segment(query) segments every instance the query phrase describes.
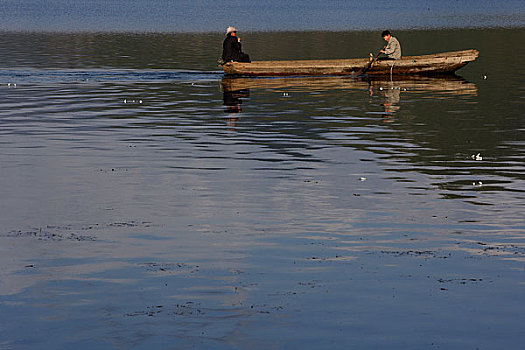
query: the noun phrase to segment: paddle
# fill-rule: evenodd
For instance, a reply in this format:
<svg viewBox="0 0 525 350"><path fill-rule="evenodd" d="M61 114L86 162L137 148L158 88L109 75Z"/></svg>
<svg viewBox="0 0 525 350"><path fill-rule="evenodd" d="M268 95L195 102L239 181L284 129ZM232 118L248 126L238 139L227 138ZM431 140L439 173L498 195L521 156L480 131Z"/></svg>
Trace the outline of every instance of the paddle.
<svg viewBox="0 0 525 350"><path fill-rule="evenodd" d="M372 61L371 61L364 67L357 71L354 75L362 75L366 73L366 71L370 69L372 65L379 57L381 53L381 51L377 53L377 54Z"/></svg>

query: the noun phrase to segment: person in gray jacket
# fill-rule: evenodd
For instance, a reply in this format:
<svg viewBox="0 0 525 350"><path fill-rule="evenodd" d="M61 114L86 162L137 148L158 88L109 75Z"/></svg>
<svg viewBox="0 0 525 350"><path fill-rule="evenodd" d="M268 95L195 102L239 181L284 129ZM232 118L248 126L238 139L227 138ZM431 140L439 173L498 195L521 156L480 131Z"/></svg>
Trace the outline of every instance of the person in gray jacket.
<svg viewBox="0 0 525 350"><path fill-rule="evenodd" d="M386 30L384 31L383 31L381 35L383 39L387 42L387 44L384 49L380 51L382 53L387 56L380 57L379 59L388 59L393 60L400 59L401 57L401 46L399 42L396 38L391 35L390 31Z"/></svg>

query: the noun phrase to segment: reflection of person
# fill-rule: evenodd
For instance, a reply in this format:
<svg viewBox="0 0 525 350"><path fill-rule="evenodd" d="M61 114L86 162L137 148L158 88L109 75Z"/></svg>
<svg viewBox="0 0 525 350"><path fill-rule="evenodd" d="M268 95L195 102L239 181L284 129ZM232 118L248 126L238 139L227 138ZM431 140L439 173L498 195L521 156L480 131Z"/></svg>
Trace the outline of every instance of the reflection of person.
<svg viewBox="0 0 525 350"><path fill-rule="evenodd" d="M223 84L223 100L225 107L225 112L229 114L227 121L227 125L232 128L235 127L240 114L242 111L241 106L242 102L242 98L249 97L249 90L233 90L235 91L228 90Z"/></svg>
<svg viewBox="0 0 525 350"><path fill-rule="evenodd" d="M392 86L391 88L384 91L385 101L382 105L384 109L386 115L385 116L387 117L393 114L399 110L400 108L399 104L400 100L400 89Z"/></svg>
<svg viewBox="0 0 525 350"><path fill-rule="evenodd" d="M223 100L225 108L225 112L230 113L239 113L243 110L241 108L242 100L241 98L249 97L249 90L243 90L229 91L225 88L223 91Z"/></svg>
<svg viewBox="0 0 525 350"><path fill-rule="evenodd" d="M227 28L227 35L223 43L222 61L227 62L233 61L242 62L251 62L249 55L242 52L242 48L241 41L240 37L237 36L237 30L231 26Z"/></svg>
<svg viewBox="0 0 525 350"><path fill-rule="evenodd" d="M387 42L387 44L384 49L379 52L384 53L382 54L386 55L379 58L381 60L388 59L393 60L400 59L401 57L401 46L399 42L396 38L391 35L390 31L386 30L384 31L383 31L381 35L383 39Z"/></svg>

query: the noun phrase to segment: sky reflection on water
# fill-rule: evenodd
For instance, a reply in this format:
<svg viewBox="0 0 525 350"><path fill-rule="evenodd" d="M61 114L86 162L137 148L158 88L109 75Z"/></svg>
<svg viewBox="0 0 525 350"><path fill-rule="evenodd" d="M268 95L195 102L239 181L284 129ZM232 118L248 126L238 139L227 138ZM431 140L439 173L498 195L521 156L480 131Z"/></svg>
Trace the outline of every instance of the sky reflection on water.
<svg viewBox="0 0 525 350"><path fill-rule="evenodd" d="M488 0L479 0L475 2L447 0L437 1L396 0L352 1L303 1L293 0L284 2L275 0L259 1L240 1L230 0L218 2L206 0L160 1L129 0L95 1L74 1L68 0L54 1L30 0L22 1L4 0L0 30L23 31L57 31L61 32L80 31L169 32L222 32L231 23L246 31L319 30L374 30L386 28L398 29L417 28L448 28L519 27L524 25L525 4L519 0L492 1Z"/></svg>

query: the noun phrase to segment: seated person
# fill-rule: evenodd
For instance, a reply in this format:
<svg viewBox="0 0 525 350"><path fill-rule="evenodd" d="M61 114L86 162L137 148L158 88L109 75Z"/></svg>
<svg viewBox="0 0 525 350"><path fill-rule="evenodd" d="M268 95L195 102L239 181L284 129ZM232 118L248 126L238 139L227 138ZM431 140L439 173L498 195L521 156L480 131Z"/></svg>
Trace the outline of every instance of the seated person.
<svg viewBox="0 0 525 350"><path fill-rule="evenodd" d="M233 61L240 62L251 62L249 55L242 52L241 38L237 36L237 30L231 26L227 28L227 35L223 43L222 59L224 63Z"/></svg>
<svg viewBox="0 0 525 350"><path fill-rule="evenodd" d="M380 60L388 59L393 60L400 59L401 57L401 47L399 42L396 38L391 35L390 31L386 30L384 31L383 31L381 35L383 39L387 42L387 44L384 49L380 51L382 53L387 56L383 56L378 59Z"/></svg>

